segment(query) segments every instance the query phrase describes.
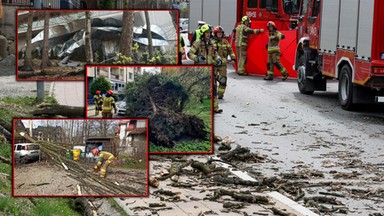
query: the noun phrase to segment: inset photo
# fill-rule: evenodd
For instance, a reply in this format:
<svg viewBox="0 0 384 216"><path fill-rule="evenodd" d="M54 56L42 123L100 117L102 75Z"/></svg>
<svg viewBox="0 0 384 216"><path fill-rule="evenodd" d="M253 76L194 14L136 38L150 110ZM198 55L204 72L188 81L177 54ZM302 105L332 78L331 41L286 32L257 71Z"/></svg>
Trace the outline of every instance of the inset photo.
<svg viewBox="0 0 384 216"><path fill-rule="evenodd" d="M100 119L13 119L13 181L12 194L16 197L53 197L103 196L116 197L148 197L148 119L140 118L127 118L110 120Z"/></svg>
<svg viewBox="0 0 384 216"><path fill-rule="evenodd" d="M85 64L141 64L145 65L154 64L162 65L177 64L177 10L116 10L112 11L100 10L17 10L17 40L16 44L17 56L16 62L17 66L17 81L60 80L76 80L85 81Z"/></svg>
<svg viewBox="0 0 384 216"><path fill-rule="evenodd" d="M213 153L213 107L212 92L213 74L211 66L121 66L112 65L108 66L87 66L87 87L88 93L87 118L149 118L149 137L150 153L169 154L208 154Z"/></svg>

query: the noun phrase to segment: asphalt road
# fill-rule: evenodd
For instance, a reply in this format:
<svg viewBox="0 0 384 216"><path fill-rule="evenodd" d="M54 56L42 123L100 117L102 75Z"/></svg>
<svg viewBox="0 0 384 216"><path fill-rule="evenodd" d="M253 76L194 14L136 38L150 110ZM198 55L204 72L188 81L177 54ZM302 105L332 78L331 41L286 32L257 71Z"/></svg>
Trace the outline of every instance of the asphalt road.
<svg viewBox="0 0 384 216"><path fill-rule="evenodd" d="M337 81L330 81L327 88L327 92L315 92L312 96L300 94L297 88L296 80L288 80L284 82L279 77L272 81L264 81L262 77L252 76L237 76L233 69L229 69L228 87L223 100L219 100L219 106L225 111L221 114L215 114L215 134L223 137L228 136L235 139L237 144L261 153L275 160L274 164L249 165L243 169L259 172L267 176L280 175L285 172L298 172L308 170L317 170L324 173L325 177L316 181L333 181L347 185L338 192L349 194L353 187L366 190L374 190L381 187L381 179L384 173L383 153L384 137L384 106L368 106L359 111L353 112L342 110L337 97ZM384 212L383 197L357 197L349 195L341 199L351 211L347 215L367 215L372 212ZM315 195L320 191L333 190L329 187L312 189L308 194Z"/></svg>

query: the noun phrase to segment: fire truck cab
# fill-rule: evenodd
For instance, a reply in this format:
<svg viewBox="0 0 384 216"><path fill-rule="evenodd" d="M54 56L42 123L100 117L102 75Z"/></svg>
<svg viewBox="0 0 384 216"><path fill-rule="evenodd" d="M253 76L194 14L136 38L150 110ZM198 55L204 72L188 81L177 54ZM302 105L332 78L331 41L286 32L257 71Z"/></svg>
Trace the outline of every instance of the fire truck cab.
<svg viewBox="0 0 384 216"><path fill-rule="evenodd" d="M297 79L299 91L304 94L311 94L316 90L325 91L327 79L338 79L338 95L340 103L343 109L349 110L354 108L358 104L365 104L380 103L384 102L384 27L384 0L301 0L299 9L297 35L297 43L294 67L298 74L298 79ZM286 5L287 9L292 6L289 2Z"/></svg>

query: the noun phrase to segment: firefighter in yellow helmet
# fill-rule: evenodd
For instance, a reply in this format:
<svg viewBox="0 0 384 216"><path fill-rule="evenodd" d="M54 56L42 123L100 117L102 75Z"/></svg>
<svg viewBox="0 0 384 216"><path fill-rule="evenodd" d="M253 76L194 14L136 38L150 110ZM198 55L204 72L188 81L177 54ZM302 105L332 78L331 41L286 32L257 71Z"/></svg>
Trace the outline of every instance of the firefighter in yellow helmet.
<svg viewBox="0 0 384 216"><path fill-rule="evenodd" d="M113 114L112 113L112 109L114 109L114 113L116 114L117 110L115 103L115 101L113 97L113 92L112 90L108 90L106 94L106 97L104 97L102 105L102 118L112 118Z"/></svg>
<svg viewBox="0 0 384 216"><path fill-rule="evenodd" d="M203 21L198 21L198 29L196 29L191 39L190 46L192 46L195 41L200 39L203 33L201 31L201 27L205 25L206 23Z"/></svg>
<svg viewBox="0 0 384 216"><path fill-rule="evenodd" d="M218 91L218 99L222 99L224 96L225 91L227 84L227 63L232 63L232 61L236 61L236 57L229 42L224 38L224 29L220 26L216 26L213 31L214 38L212 40L215 46L218 53L222 60L222 65L220 66L216 66L214 67L216 79L219 84ZM228 56L229 56L231 60L227 62L227 60Z"/></svg>
<svg viewBox="0 0 384 216"><path fill-rule="evenodd" d="M265 29L251 29L249 26L250 19L246 16L242 16L241 24L236 27L236 49L238 60L238 75L248 75L245 71L245 65L247 57L247 53L248 37L249 34L259 34L265 31L263 30Z"/></svg>
<svg viewBox="0 0 384 216"><path fill-rule="evenodd" d="M103 97L100 90L96 90L96 94L93 96L95 104L95 116L98 116L99 115L99 111L103 111L102 110Z"/></svg>
<svg viewBox="0 0 384 216"><path fill-rule="evenodd" d="M222 60L219 56L211 37L211 29L209 25L205 23L205 25L201 27L201 31L203 34L200 40L195 41L190 49L188 53L188 57L196 63L194 64L201 64L217 66L221 66L222 64ZM214 96L214 112L216 113L220 113L224 110L220 109L219 110L217 95L217 91L216 82L214 82L213 94Z"/></svg>
<svg viewBox="0 0 384 216"><path fill-rule="evenodd" d="M285 38L285 36L277 30L275 23L271 21L267 22L267 27L269 31L269 38L267 48L268 46L268 65L267 63L268 71L266 77L263 79L268 80L273 80L274 74L274 65L282 74L282 80L284 81L288 78L288 73L283 65L281 64L280 59L281 54L280 51L279 44L280 40Z"/></svg>
<svg viewBox="0 0 384 216"><path fill-rule="evenodd" d="M99 172L100 170L100 177L103 178L104 178L107 172L107 170L109 166L115 160L115 156L111 153L106 151L100 151L96 148L95 147L92 151L92 152L94 156L98 156L98 160L96 165L93 167L95 173Z"/></svg>

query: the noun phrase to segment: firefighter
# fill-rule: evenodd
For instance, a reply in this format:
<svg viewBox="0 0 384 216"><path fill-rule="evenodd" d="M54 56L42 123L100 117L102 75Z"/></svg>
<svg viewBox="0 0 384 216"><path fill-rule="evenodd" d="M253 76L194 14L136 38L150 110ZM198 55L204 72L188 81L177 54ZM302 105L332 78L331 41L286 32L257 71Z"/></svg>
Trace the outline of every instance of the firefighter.
<svg viewBox="0 0 384 216"><path fill-rule="evenodd" d="M94 156L98 156L98 160L96 165L93 167L95 173L98 173L100 170L100 178L104 178L107 172L108 166L112 164L110 163L113 163L115 159L115 157L112 153L105 151L99 151L98 148L94 148L92 151L92 152Z"/></svg>
<svg viewBox="0 0 384 216"><path fill-rule="evenodd" d="M224 29L220 26L216 26L213 31L214 38L213 41L214 44L218 53L222 60L222 65L220 66L216 66L214 67L216 80L219 84L218 91L218 99L222 99L224 96L225 91L227 84L227 63L232 63L232 61L236 61L236 56L235 56L231 46L228 41L224 38ZM227 62L227 58L229 55L231 60Z"/></svg>
<svg viewBox="0 0 384 216"><path fill-rule="evenodd" d="M102 118L112 118L112 109L114 109L114 113L116 114L117 110L115 103L115 101L113 97L113 92L112 90L108 90L106 94L106 96L103 100L102 107Z"/></svg>
<svg viewBox="0 0 384 216"><path fill-rule="evenodd" d="M204 21L198 21L198 29L196 29L192 37L190 44L190 46L192 46L194 42L195 41L200 39L203 33L200 30L202 26L206 24Z"/></svg>
<svg viewBox="0 0 384 216"><path fill-rule="evenodd" d="M265 31L263 30L265 29L252 29L248 27L249 25L250 20L247 16L243 16L241 22L241 24L236 27L236 50L238 58L238 75L248 75L245 71L245 65L247 57L247 53L248 37L249 34L259 34Z"/></svg>
<svg viewBox="0 0 384 216"><path fill-rule="evenodd" d="M185 44L184 40L181 34L179 36L179 48L178 63L180 65L182 65L182 56L184 51L183 47L184 49Z"/></svg>
<svg viewBox="0 0 384 216"><path fill-rule="evenodd" d="M267 68L268 66L268 71L266 75L265 80L273 80L274 76L274 65L281 72L282 76L282 80L284 81L288 78L288 73L283 65L281 64L280 59L281 54L280 51L279 44L280 40L285 38L285 36L277 30L275 23L271 21L267 22L267 27L269 31L269 38L267 47L268 53L268 61Z"/></svg>
<svg viewBox="0 0 384 216"><path fill-rule="evenodd" d="M206 64L216 66L221 66L222 64L222 60L218 54L212 40L211 35L211 29L208 24L206 24L201 27L201 31L203 35L201 39L194 42L188 53L188 57L196 63L194 64ZM216 113L220 113L224 110L220 109L219 110L217 94L216 80L214 83L213 93L214 97L214 112Z"/></svg>
<svg viewBox="0 0 384 216"><path fill-rule="evenodd" d="M100 90L96 90L96 94L94 95L95 107L95 116L98 116L99 115L99 111L103 111L102 110L103 97Z"/></svg>

